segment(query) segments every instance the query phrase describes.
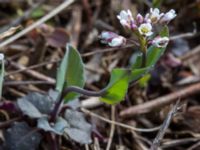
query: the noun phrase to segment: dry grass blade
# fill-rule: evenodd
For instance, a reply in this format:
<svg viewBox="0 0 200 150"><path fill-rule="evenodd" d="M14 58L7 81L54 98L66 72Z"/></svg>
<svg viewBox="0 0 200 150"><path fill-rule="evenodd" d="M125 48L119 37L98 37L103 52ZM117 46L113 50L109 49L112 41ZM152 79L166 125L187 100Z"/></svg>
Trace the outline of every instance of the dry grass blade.
<svg viewBox="0 0 200 150"><path fill-rule="evenodd" d="M98 115L86 109L82 108L80 109L85 113L89 115L97 118L108 123L117 125L117 126L131 130L141 132L154 132L160 129L160 126L154 128L146 129L140 128L136 128L132 126L127 125L119 122L113 121Z"/></svg>
<svg viewBox="0 0 200 150"><path fill-rule="evenodd" d="M26 28L20 32L13 36L1 43L0 44L0 49L1 49L5 46L11 43L21 37L29 32L40 25L53 17L63 10L75 1L73 0L67 0L65 1L52 11L50 13L43 17L39 20Z"/></svg>
<svg viewBox="0 0 200 150"><path fill-rule="evenodd" d="M115 130L115 125L113 122L111 125L111 129L108 143L106 149L106 150L110 150L113 138ZM112 121L115 121L115 106L111 106L111 117Z"/></svg>
<svg viewBox="0 0 200 150"><path fill-rule="evenodd" d="M20 28L22 27L19 25L20 26L12 27L6 31L0 34L0 40L1 40L7 37L12 35Z"/></svg>
<svg viewBox="0 0 200 150"><path fill-rule="evenodd" d="M168 114L168 115L160 129L156 137L153 142L151 147L150 150L157 150L159 148L161 141L162 140L167 129L170 123L172 118L176 113L178 109L179 101L177 101L177 102Z"/></svg>

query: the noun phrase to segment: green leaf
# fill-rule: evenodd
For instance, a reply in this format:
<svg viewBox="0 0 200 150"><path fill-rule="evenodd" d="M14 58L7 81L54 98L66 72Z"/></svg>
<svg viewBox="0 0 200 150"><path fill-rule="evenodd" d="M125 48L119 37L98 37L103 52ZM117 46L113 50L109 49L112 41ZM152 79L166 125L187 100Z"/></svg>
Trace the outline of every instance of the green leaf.
<svg viewBox="0 0 200 150"><path fill-rule="evenodd" d="M166 48L160 48L153 46L152 46L148 48L147 57L147 62L146 63L148 67L154 67L155 64L163 53L164 53L165 49Z"/></svg>
<svg viewBox="0 0 200 150"><path fill-rule="evenodd" d="M38 9L34 10L32 14L31 13L32 18L39 18L45 15L45 10L44 12L43 8L36 8Z"/></svg>
<svg viewBox="0 0 200 150"><path fill-rule="evenodd" d="M125 69L114 69L111 73L111 78L109 83L107 87L106 88L106 93L99 99L102 101L109 104L115 104L123 100L126 94L128 87L129 81L130 71Z"/></svg>
<svg viewBox="0 0 200 150"><path fill-rule="evenodd" d="M78 51L70 45L68 44L67 46L67 50L64 57L62 61L59 69L57 73L57 77L56 88L59 92L62 92L63 88L66 88L70 86L77 86L82 88L84 86L85 82L84 69L84 65L81 57ZM73 92L66 95L65 100L65 102L72 100L79 96L79 94Z"/></svg>
<svg viewBox="0 0 200 150"><path fill-rule="evenodd" d="M134 57L136 57L134 59L136 60L133 60L131 67L132 69L136 69L141 67L142 61L142 53L137 53L137 55L136 53Z"/></svg>
<svg viewBox="0 0 200 150"><path fill-rule="evenodd" d="M163 1L164 0L153 0L153 5L152 3L153 7L154 8L159 8L161 5Z"/></svg>
<svg viewBox="0 0 200 150"><path fill-rule="evenodd" d="M147 87L148 83L148 82L150 79L151 78L151 74L147 73L149 74L145 74L142 78L140 78L138 82L140 87L142 88Z"/></svg>
<svg viewBox="0 0 200 150"><path fill-rule="evenodd" d="M150 67L146 67L146 68L135 69L131 71L130 77L129 78L129 82L132 82L138 79L146 74L150 69Z"/></svg>
<svg viewBox="0 0 200 150"><path fill-rule="evenodd" d="M159 48L154 46L150 46L148 49L147 54L147 63L146 61L147 67L153 67L155 64L159 59L164 52L166 48ZM163 27L163 28L159 34L161 37L167 36L168 38L169 36L169 31L167 26Z"/></svg>
<svg viewBox="0 0 200 150"><path fill-rule="evenodd" d="M2 90L4 78L5 70L4 64L4 60L1 60L1 64L0 77L0 99L2 95Z"/></svg>

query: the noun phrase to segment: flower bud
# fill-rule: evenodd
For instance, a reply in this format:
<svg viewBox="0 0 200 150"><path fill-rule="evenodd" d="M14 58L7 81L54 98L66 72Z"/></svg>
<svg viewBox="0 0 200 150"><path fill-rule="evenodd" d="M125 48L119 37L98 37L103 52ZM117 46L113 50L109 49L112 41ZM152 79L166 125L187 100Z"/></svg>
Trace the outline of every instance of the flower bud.
<svg viewBox="0 0 200 150"><path fill-rule="evenodd" d="M122 10L118 16L117 14L117 17L119 20L122 26L129 29L134 29L132 28L136 26L134 25L135 23L134 18L133 20L132 14L130 10L124 11L126 10Z"/></svg>
<svg viewBox="0 0 200 150"><path fill-rule="evenodd" d="M159 22L162 24L164 23L168 23L178 15L176 14L175 10L172 9L166 13L160 18Z"/></svg>
<svg viewBox="0 0 200 150"><path fill-rule="evenodd" d="M126 43L126 39L124 37L112 32L107 31L103 31L101 34L100 39L101 37L101 42L107 44L112 47L115 47L123 45Z"/></svg>
<svg viewBox="0 0 200 150"><path fill-rule="evenodd" d="M167 46L169 41L169 38L167 37L161 37L159 36L155 38L154 39L152 42L152 44L159 48L163 48Z"/></svg>
<svg viewBox="0 0 200 150"><path fill-rule="evenodd" d="M143 16L139 13L136 17L136 20L138 24L142 24L144 20Z"/></svg>

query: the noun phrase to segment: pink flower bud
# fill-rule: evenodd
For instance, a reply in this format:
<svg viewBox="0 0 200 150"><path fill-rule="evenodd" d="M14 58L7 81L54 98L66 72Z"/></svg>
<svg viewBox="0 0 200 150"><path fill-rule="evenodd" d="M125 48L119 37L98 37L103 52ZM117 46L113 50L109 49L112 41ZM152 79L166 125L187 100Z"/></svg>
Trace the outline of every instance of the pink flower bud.
<svg viewBox="0 0 200 150"><path fill-rule="evenodd" d="M136 17L136 20L138 24L142 24L144 20L143 16L139 13Z"/></svg>
<svg viewBox="0 0 200 150"><path fill-rule="evenodd" d="M112 47L115 47L123 45L126 43L126 39L124 37L117 34L113 32L105 31L104 30L101 34L100 39L101 37L101 42L107 44Z"/></svg>

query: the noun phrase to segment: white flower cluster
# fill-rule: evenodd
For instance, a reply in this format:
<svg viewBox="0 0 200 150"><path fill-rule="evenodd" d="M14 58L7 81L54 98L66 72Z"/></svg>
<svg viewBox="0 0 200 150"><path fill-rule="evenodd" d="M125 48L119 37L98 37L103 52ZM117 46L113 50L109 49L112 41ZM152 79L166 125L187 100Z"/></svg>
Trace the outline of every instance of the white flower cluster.
<svg viewBox="0 0 200 150"><path fill-rule="evenodd" d="M173 19L176 17L176 13L173 9L169 11L166 13L160 13L160 10L157 8L151 8L149 13L146 14L144 18L141 14L137 14L135 19L134 19L130 10L124 11L126 10L122 10L117 17L123 27L128 29L138 34L135 35L139 36L150 37L152 34L153 36L153 26L157 24L162 24L160 25L167 24ZM103 31L101 35L101 38L103 42L108 44L108 45L113 47L122 45L126 42L125 38L112 32ZM161 37L157 36L159 37L154 38L151 43L158 47L166 47L168 43L169 40L168 37Z"/></svg>

